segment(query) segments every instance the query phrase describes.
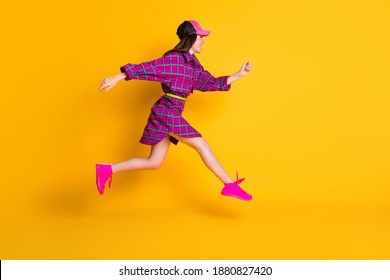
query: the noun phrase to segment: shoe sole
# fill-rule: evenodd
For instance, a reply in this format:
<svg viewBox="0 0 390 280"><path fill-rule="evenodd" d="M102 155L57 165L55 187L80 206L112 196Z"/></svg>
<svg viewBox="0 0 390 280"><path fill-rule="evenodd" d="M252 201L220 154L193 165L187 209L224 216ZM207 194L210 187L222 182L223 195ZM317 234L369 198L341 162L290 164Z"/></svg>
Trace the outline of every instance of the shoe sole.
<svg viewBox="0 0 390 280"><path fill-rule="evenodd" d="M102 190L99 186L99 175L98 177L99 169L100 169L98 165L96 165L96 183L97 189L100 195L103 195L104 193L105 186L103 186Z"/></svg>
<svg viewBox="0 0 390 280"><path fill-rule="evenodd" d="M220 193L224 196L231 197L246 201L248 201L252 200L252 196L251 198L244 198L234 195Z"/></svg>

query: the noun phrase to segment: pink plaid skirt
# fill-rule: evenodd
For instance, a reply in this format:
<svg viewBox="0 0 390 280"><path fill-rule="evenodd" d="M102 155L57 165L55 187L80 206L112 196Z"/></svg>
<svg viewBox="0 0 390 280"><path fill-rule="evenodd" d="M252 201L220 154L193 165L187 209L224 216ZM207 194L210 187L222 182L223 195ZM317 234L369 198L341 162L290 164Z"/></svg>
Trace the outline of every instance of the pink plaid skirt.
<svg viewBox="0 0 390 280"><path fill-rule="evenodd" d="M164 139L171 132L174 134L184 138L189 138L202 137L202 135L196 130L181 116L184 109L185 102L176 98L165 96L161 96L152 107L150 116L144 130L140 143L148 145L155 145ZM171 137L171 143L177 144L177 139Z"/></svg>

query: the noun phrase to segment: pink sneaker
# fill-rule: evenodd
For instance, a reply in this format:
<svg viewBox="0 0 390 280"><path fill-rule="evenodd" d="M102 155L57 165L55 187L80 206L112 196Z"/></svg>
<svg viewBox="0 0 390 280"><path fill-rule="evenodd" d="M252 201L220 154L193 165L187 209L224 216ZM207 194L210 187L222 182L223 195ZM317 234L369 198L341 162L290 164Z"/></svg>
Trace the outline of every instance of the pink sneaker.
<svg viewBox="0 0 390 280"><path fill-rule="evenodd" d="M239 184L246 178L238 179L238 172L237 174L237 179L235 182L231 183L225 183L223 188L221 194L225 196L228 196L248 201L252 199L252 196L239 187L238 184Z"/></svg>
<svg viewBox="0 0 390 280"><path fill-rule="evenodd" d="M112 179L112 166L109 164L96 164L96 180L97 188L100 194L102 195L104 192L105 187L107 180L108 182L108 186L111 187Z"/></svg>

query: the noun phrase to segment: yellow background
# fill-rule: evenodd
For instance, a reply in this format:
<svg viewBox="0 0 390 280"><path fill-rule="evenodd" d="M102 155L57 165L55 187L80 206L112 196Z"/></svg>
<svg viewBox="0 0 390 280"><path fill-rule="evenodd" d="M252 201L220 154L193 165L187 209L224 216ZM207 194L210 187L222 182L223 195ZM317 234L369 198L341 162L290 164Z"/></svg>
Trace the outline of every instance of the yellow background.
<svg viewBox="0 0 390 280"><path fill-rule="evenodd" d="M390 188L390 127L389 2L384 0L360 1L256 1L70 1L36 1L8 2L2 7L1 28L1 204L0 259L390 259ZM246 179L241 186L255 197L250 203L220 196L221 184L203 164L196 152L182 144L172 146L162 168L158 170L121 173L114 176L113 187L100 197L95 186L94 163L120 161L136 156L147 156L150 148L138 143L151 106L161 94L160 84L142 81L122 82L106 94L98 91L101 79L119 73L119 67L129 62L137 63L157 58L177 43L176 28L184 19L195 19L212 32L198 57L204 67L216 76L233 74L248 59L254 67L249 75L234 83L230 92L196 93L189 98L184 115L205 137L228 172L234 177L236 169Z"/></svg>

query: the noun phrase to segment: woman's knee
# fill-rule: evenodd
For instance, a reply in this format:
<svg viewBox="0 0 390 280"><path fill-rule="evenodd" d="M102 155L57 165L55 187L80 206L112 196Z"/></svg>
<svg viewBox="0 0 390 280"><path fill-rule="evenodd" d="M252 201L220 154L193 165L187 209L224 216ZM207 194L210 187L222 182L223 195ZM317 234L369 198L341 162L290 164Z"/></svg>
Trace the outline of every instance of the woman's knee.
<svg viewBox="0 0 390 280"><path fill-rule="evenodd" d="M209 151L211 149L209 143L203 138L199 138L201 139L197 139L194 143L193 148L199 152L199 153L203 153Z"/></svg>
<svg viewBox="0 0 390 280"><path fill-rule="evenodd" d="M160 168L163 163L165 156L160 154L155 154L151 156L150 156L148 160L149 169L156 169Z"/></svg>
<svg viewBox="0 0 390 280"><path fill-rule="evenodd" d="M162 161L150 161L149 164L149 169L159 169L161 166L162 165Z"/></svg>

